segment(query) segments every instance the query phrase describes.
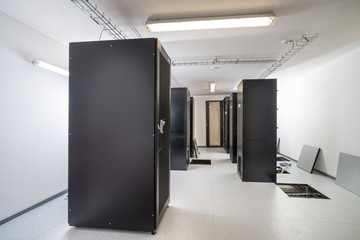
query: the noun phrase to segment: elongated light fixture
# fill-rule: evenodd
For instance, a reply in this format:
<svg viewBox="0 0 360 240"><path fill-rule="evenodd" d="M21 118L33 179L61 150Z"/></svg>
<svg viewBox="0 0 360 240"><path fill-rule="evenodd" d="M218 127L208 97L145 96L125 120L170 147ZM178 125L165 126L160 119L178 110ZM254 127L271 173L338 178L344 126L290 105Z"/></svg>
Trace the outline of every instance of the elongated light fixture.
<svg viewBox="0 0 360 240"><path fill-rule="evenodd" d="M34 65L47 70L60 74L65 76L69 76L69 72L66 70L55 66L45 62L35 59L32 62Z"/></svg>
<svg viewBox="0 0 360 240"><path fill-rule="evenodd" d="M215 92L215 88L216 84L217 83L214 82L210 83L210 91L211 93Z"/></svg>
<svg viewBox="0 0 360 240"><path fill-rule="evenodd" d="M150 21L146 22L147 29L151 32L181 31L188 30L197 30L216 29L235 28L248 27L252 27L271 26L275 21L275 14L259 14L257 15L246 15L228 16L218 17L198 18L180 19L170 20L154 21Z"/></svg>

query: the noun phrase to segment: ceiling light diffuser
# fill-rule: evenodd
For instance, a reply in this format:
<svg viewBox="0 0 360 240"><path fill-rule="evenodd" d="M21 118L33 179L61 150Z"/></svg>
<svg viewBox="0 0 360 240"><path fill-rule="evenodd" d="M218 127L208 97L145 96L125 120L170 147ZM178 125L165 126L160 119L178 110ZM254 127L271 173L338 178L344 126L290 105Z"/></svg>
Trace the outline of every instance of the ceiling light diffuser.
<svg viewBox="0 0 360 240"><path fill-rule="evenodd" d="M45 62L35 59L32 62L34 65L47 70L60 74L65 76L69 76L69 71L66 70L55 66Z"/></svg>
<svg viewBox="0 0 360 240"><path fill-rule="evenodd" d="M272 26L275 20L275 14L262 14L260 15L243 15L220 17L199 18L181 19L172 20L156 21L152 21L146 22L146 26L149 31L152 32L181 31L190 30L222 29L231 28L251 27Z"/></svg>
<svg viewBox="0 0 360 240"><path fill-rule="evenodd" d="M215 92L215 89L216 83L212 82L214 83L210 83L210 91L211 93Z"/></svg>

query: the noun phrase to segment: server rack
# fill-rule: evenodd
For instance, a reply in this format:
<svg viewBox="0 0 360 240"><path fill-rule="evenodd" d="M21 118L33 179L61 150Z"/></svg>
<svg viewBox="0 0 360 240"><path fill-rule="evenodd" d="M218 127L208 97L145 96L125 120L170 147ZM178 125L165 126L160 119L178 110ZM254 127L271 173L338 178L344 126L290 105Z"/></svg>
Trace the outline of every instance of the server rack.
<svg viewBox="0 0 360 240"><path fill-rule="evenodd" d="M277 110L277 88L276 79L248 80L242 80L238 87L238 124L237 128L238 132L237 138L238 150L238 173L243 181L266 182L276 182L276 150L277 128L276 112Z"/></svg>
<svg viewBox="0 0 360 240"><path fill-rule="evenodd" d="M229 100L229 146L230 158L232 162L233 163L237 163L237 93L231 93Z"/></svg>
<svg viewBox="0 0 360 240"><path fill-rule="evenodd" d="M190 159L190 91L186 88L172 88L171 91L171 170L187 170Z"/></svg>
<svg viewBox="0 0 360 240"><path fill-rule="evenodd" d="M230 104L229 99L230 99L229 97L225 97L223 101L223 146L227 154L228 152L229 154L229 102Z"/></svg>
<svg viewBox="0 0 360 240"><path fill-rule="evenodd" d="M195 157L195 153L194 140L193 142L194 136L194 98L192 97L190 97L190 156L191 158Z"/></svg>
<svg viewBox="0 0 360 240"><path fill-rule="evenodd" d="M69 152L68 221L71 226L84 227L94 227L155 232L168 205L170 197L170 60L157 38L139 39L70 43L69 112Z"/></svg>

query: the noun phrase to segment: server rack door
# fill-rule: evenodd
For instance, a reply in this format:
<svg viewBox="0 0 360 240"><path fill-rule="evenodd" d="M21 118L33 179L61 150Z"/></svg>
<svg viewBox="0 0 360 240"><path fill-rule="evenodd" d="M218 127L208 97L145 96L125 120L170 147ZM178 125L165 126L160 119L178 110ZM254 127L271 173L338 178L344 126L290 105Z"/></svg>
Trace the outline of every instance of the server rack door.
<svg viewBox="0 0 360 240"><path fill-rule="evenodd" d="M188 164L190 163L190 159L191 139L190 134L191 136L190 129L191 120L190 105L191 107L190 98L190 93L188 89L186 89L186 163Z"/></svg>
<svg viewBox="0 0 360 240"><path fill-rule="evenodd" d="M243 160L244 156L243 149L243 110L244 106L243 99L244 91L243 86L243 82L241 82L238 87L237 102L237 129L237 163L238 173L242 179L244 175L243 170Z"/></svg>
<svg viewBox="0 0 360 240"><path fill-rule="evenodd" d="M193 137L194 131L194 98L192 97L190 97L190 157L194 157L195 156L194 147L193 139L195 138Z"/></svg>
<svg viewBox="0 0 360 240"><path fill-rule="evenodd" d="M237 93L232 93L230 97L229 104L229 146L230 158L232 162L233 163L237 163Z"/></svg>
<svg viewBox="0 0 360 240"><path fill-rule="evenodd" d="M188 165L189 161L190 135L189 123L190 125L189 106L189 91L185 88L171 88L171 117L172 121L171 126L171 144L172 142L171 151L171 170L187 170Z"/></svg>
<svg viewBox="0 0 360 240"><path fill-rule="evenodd" d="M170 63L171 61L167 54L158 41L157 43L157 72L158 70L157 79L156 105L157 107L156 116L157 128L156 141L158 145L157 149L155 177L156 181L155 185L156 187L156 205L155 224L154 228L156 231L161 219L164 214L170 200L170 151L171 117L170 102L171 94L170 90L171 72Z"/></svg>
<svg viewBox="0 0 360 240"><path fill-rule="evenodd" d="M229 146L230 160L233 162L233 129L233 98L233 94L230 95L229 104Z"/></svg>
<svg viewBox="0 0 360 240"><path fill-rule="evenodd" d="M155 170L154 166L155 146L154 137L155 121L154 104L155 82L154 39L137 39L135 40L103 41L76 43L70 43L69 112L69 209L68 216L69 224L73 226L115 228L131 230L152 231L154 227L155 188L154 183Z"/></svg>

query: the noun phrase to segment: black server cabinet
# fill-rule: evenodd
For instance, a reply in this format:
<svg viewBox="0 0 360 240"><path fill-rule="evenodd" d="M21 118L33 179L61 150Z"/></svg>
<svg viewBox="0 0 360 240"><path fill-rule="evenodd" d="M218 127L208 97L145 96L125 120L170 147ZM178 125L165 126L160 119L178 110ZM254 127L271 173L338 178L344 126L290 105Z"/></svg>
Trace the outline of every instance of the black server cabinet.
<svg viewBox="0 0 360 240"><path fill-rule="evenodd" d="M192 97L190 97L190 157L193 158L195 157L195 153L194 138L194 98Z"/></svg>
<svg viewBox="0 0 360 240"><path fill-rule="evenodd" d="M171 170L187 170L190 159L190 91L186 88L172 88L171 91Z"/></svg>
<svg viewBox="0 0 360 240"><path fill-rule="evenodd" d="M238 173L243 181L260 182L276 182L276 150L277 128L277 83L276 79L264 79L260 80L243 80L238 87L238 136Z"/></svg>
<svg viewBox="0 0 360 240"><path fill-rule="evenodd" d="M150 39L139 39L70 43L69 112L69 138L68 221L71 226L84 227L94 227L155 232L169 203L170 183L170 59L156 38Z"/></svg>
<svg viewBox="0 0 360 240"><path fill-rule="evenodd" d="M229 100L229 145L230 159L232 163L237 163L237 105L238 107L237 98L237 93L231 93Z"/></svg>
<svg viewBox="0 0 360 240"><path fill-rule="evenodd" d="M230 103L229 99L230 99L229 97L225 97L223 101L223 146L227 154L228 152L229 154L229 101Z"/></svg>

